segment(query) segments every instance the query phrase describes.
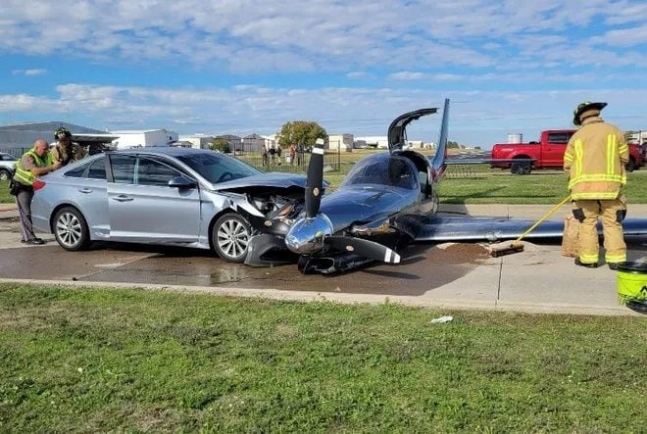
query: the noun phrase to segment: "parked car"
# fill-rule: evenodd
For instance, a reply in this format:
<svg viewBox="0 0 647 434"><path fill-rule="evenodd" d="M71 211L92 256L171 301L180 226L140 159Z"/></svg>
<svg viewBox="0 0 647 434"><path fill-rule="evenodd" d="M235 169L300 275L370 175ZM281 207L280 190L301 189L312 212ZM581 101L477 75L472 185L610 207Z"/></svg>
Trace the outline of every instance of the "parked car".
<svg viewBox="0 0 647 434"><path fill-rule="evenodd" d="M17 161L14 157L8 154L4 153L0 153L0 180L3 181L11 179L15 170L15 165Z"/></svg>
<svg viewBox="0 0 647 434"><path fill-rule="evenodd" d="M367 149L368 147L366 141L362 140L358 140L353 143L353 148L356 149Z"/></svg>
<svg viewBox="0 0 647 434"><path fill-rule="evenodd" d="M35 193L32 205L32 219L36 229L47 233L52 232L60 246L67 250L74 251L87 249L93 241L113 241L189 247L214 250L220 257L231 262L244 262L252 230L243 214L263 217L278 211L298 213L302 209L306 182L306 176L283 173L264 173L235 158L209 150L177 147L159 147L112 151L88 157L38 179L34 185Z"/></svg>

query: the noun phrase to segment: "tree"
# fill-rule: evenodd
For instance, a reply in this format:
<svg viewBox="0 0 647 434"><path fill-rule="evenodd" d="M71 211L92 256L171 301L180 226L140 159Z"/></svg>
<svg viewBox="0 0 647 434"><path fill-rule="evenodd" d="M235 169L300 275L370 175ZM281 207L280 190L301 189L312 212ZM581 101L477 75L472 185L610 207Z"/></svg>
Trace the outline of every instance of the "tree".
<svg viewBox="0 0 647 434"><path fill-rule="evenodd" d="M313 121L305 121L299 120L285 123L282 127L278 138L280 147L288 147L292 144L303 145L314 145L317 139L325 139L328 135L325 129L323 128L317 123Z"/></svg>
<svg viewBox="0 0 647 434"><path fill-rule="evenodd" d="M230 153L231 151L231 147L230 143L226 140L222 138L214 138L211 142L209 147L211 150L215 150L219 151L223 153Z"/></svg>
<svg viewBox="0 0 647 434"><path fill-rule="evenodd" d="M460 147L458 143L454 141L448 141L447 144L447 148L450 149L460 149Z"/></svg>

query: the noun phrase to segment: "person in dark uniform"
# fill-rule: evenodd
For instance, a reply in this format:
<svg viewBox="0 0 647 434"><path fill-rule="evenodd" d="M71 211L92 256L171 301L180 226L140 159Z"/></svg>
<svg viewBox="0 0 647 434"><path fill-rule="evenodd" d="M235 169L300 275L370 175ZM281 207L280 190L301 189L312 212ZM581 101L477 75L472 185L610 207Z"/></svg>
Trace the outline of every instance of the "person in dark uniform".
<svg viewBox="0 0 647 434"><path fill-rule="evenodd" d="M16 170L12 179L11 192L16 198L20 220L21 242L36 245L45 244L41 238L36 237L33 231L31 215L31 204L34 193L33 185L38 176L44 175L57 169L63 166L61 162L53 162L49 151L49 147L47 141L40 139L35 141L33 148L26 152L21 158L16 165Z"/></svg>

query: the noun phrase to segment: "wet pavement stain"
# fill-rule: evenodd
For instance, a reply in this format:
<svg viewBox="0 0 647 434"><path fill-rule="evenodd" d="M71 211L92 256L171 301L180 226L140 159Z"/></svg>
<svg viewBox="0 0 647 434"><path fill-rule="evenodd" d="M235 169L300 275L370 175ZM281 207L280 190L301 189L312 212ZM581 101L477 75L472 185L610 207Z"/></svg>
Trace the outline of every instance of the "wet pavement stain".
<svg viewBox="0 0 647 434"><path fill-rule="evenodd" d="M474 269L487 254L484 248L476 245L464 246L455 245L445 249L428 246L414 246L404 252L404 261L399 265L374 264L342 275L323 276L317 274L303 275L298 272L296 265L288 265L266 268L254 268L239 264L227 263L206 253L196 255L194 251L187 252L179 249L174 251L157 254L111 269L104 269L78 279L88 281L146 283L168 285L206 286L255 289L261 288L318 292L339 292L343 293L416 296L460 278Z"/></svg>
<svg viewBox="0 0 647 434"><path fill-rule="evenodd" d="M400 295L417 296L460 278L481 264L488 254L484 248L476 244L412 245L402 252L403 259L400 265L389 265L375 263L345 274L325 276L317 274L303 275L297 271L296 264L265 268L254 268L239 264L228 263L217 258L210 251L167 247L113 243L95 243L90 250L82 252L68 252L58 246L54 240L46 245L26 248L0 249L0 277L24 279L43 279L125 283L224 287L257 289L262 288L301 291L388 295ZM6 231L16 231L17 222L7 222Z"/></svg>

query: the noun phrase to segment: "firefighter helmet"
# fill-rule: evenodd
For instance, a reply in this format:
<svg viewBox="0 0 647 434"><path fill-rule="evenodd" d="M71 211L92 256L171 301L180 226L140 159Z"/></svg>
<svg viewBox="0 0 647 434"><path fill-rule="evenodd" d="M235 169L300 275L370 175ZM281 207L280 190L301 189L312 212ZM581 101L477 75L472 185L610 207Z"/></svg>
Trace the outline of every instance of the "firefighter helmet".
<svg viewBox="0 0 647 434"><path fill-rule="evenodd" d="M584 113L591 110L597 110L599 113L608 104L604 102L593 102L587 101L578 105L574 112L573 124L577 126L581 125L582 119L579 117Z"/></svg>
<svg viewBox="0 0 647 434"><path fill-rule="evenodd" d="M59 128L55 130L54 135L55 140L63 139L66 138L70 139L72 135L71 132L67 129L63 127L59 127Z"/></svg>

